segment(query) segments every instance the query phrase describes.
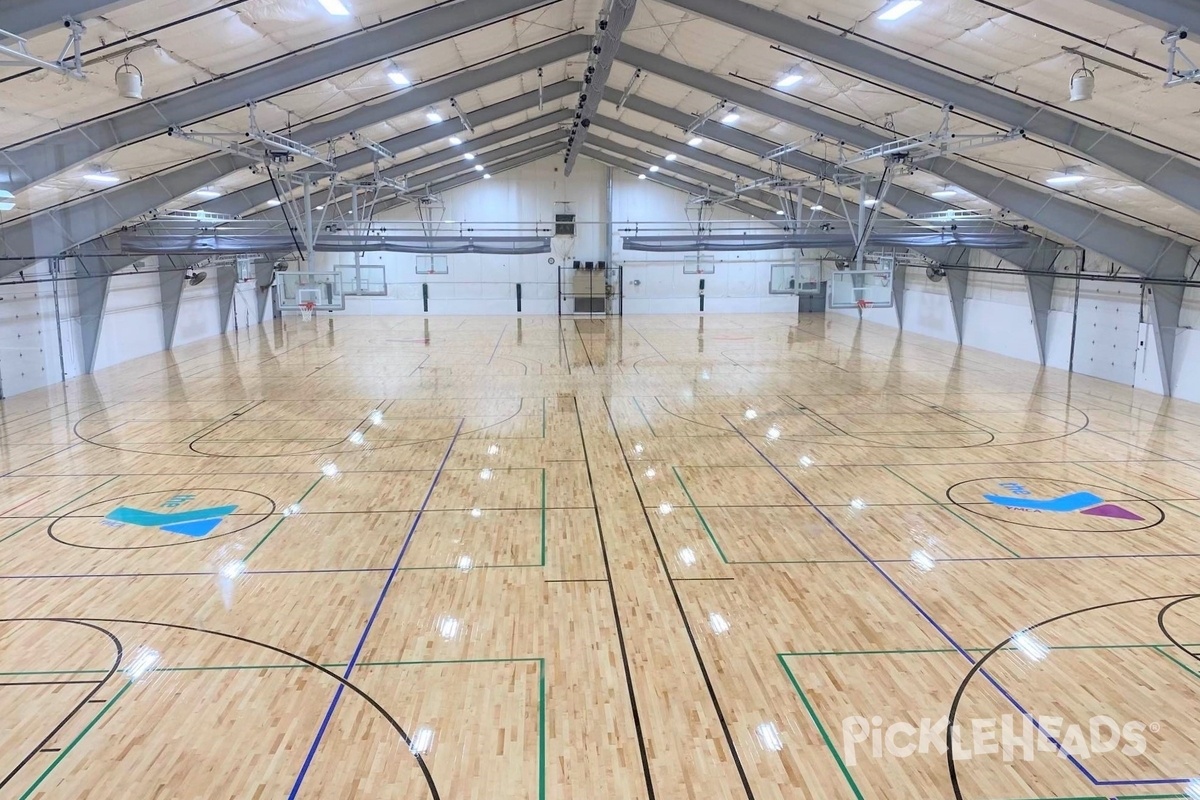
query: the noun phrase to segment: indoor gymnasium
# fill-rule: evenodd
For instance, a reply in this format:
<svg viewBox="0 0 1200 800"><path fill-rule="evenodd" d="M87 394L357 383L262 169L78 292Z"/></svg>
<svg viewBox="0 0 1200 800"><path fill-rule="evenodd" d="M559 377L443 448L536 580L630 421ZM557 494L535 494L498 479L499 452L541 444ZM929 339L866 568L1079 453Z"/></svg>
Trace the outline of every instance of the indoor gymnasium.
<svg viewBox="0 0 1200 800"><path fill-rule="evenodd" d="M1200 792L1200 333L1200 0L0 0L0 800L802 800L1197 800Z"/></svg>

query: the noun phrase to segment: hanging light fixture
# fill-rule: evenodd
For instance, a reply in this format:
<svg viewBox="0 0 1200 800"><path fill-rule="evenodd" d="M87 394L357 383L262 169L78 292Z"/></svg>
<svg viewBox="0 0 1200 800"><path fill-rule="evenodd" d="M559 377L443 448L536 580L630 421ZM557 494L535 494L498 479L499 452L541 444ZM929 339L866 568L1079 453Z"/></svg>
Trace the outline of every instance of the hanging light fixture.
<svg viewBox="0 0 1200 800"><path fill-rule="evenodd" d="M1087 68L1085 62L1072 76L1070 84L1070 102L1082 102L1091 100L1094 95L1096 81L1094 72Z"/></svg>
<svg viewBox="0 0 1200 800"><path fill-rule="evenodd" d="M118 92L122 98L137 100L143 99L143 76L140 70L129 62L127 54L123 64L117 68L115 75L115 82Z"/></svg>

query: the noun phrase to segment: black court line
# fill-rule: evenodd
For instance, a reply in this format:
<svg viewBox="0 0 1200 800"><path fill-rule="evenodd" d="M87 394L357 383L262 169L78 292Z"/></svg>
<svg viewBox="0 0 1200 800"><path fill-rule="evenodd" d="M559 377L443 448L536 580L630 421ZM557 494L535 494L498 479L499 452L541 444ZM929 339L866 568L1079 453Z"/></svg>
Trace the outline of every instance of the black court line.
<svg viewBox="0 0 1200 800"><path fill-rule="evenodd" d="M589 488L593 502L593 509L613 614L618 641L626 682L626 686L642 765L648 800L654 800L655 793L641 721L628 658L628 653L617 598L613 584L611 566L591 470L586 441L577 396L572 396L579 433L584 453Z"/></svg>
<svg viewBox="0 0 1200 800"><path fill-rule="evenodd" d="M102 681L90 680L70 680L60 681L47 680L43 681L0 682L0 688L7 687L51 686L72 685L99 685L103 683Z"/></svg>
<svg viewBox="0 0 1200 800"><path fill-rule="evenodd" d="M579 325L579 320L574 320L574 326L589 365L594 375L597 374L595 365L592 360L590 352Z"/></svg>
<svg viewBox="0 0 1200 800"><path fill-rule="evenodd" d="M634 476L634 472L626 454L625 447L607 398L602 398L613 434L616 439L631 482L638 496L645 523L653 541L690 643L725 737L731 755L748 799L753 800L754 794L731 732L724 712L717 695L675 582L671 577L667 561L657 534L644 502L640 489Z"/></svg>
<svg viewBox="0 0 1200 800"><path fill-rule="evenodd" d="M23 759L12 768L0 781L0 789L4 788L52 740L56 737L85 706L93 701L95 697L108 683L119 669L124 653L124 648L119 638L113 633L100 625L78 620L56 619L0 619L0 624L26 622L50 622L74 625L92 630L106 637L113 646L113 660L107 672L100 681L92 681L94 688L63 717L53 729L32 748L27 752Z"/></svg>

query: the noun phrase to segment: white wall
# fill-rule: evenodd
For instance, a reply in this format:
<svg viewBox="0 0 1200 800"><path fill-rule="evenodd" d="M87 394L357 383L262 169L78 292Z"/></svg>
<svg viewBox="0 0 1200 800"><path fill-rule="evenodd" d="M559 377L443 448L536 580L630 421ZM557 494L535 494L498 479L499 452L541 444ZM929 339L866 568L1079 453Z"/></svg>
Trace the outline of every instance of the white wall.
<svg viewBox="0 0 1200 800"><path fill-rule="evenodd" d="M23 272L25 284L0 286L0 387L4 398L51 385L69 379L83 373L82 339L76 281L63 279L58 282L58 310L56 315L53 282L40 282L50 276L44 261ZM125 271L112 276L100 331L94 368L98 370L160 351L165 348L157 259L151 258L142 262L142 272ZM197 287L185 286L176 329L175 345L181 345L220 334L221 330L216 274L210 270L209 279ZM230 324L242 328L258 324L257 292L254 281L237 285ZM271 319L269 306L265 318Z"/></svg>
<svg viewBox="0 0 1200 800"><path fill-rule="evenodd" d="M1047 365L1067 370L1073 363L1075 372L1162 394L1164 388L1152 318L1152 298L1143 296L1141 284L1086 280L1078 283L1078 313L1076 317L1076 281L1061 278L1056 281L1049 318L1046 347ZM1023 276L972 272L969 276L962 344L1029 361L1038 362L1036 334ZM904 330L952 341L957 341L947 282L929 282L923 269L908 269L904 306ZM1200 370L1188 367L1200 362L1200 289L1187 289L1176 346L1174 369L1176 397L1200 402ZM862 316L867 321L896 327L896 312L892 309L869 309ZM1015 269L1014 265L983 252L975 252L976 265ZM1106 270L1111 265L1090 263L1089 270ZM834 312L857 318L857 309ZM1199 247L1193 251L1193 268L1200 255Z"/></svg>
<svg viewBox="0 0 1200 800"><path fill-rule="evenodd" d="M580 224L572 252L554 252L555 264L549 264L550 255L522 256L449 256L449 275L417 275L417 256L402 254L365 254L361 263L385 266L389 291L388 298L347 298L347 312L359 314L422 314L421 286L428 283L430 294L429 314L516 314L516 283L522 284L522 312L528 314L558 314L559 265L577 260L598 261L606 259L603 227L607 190L605 166L584 158L577 165L569 181L563 177L560 159L552 158L447 192L443 196L446 209L443 219L475 223L552 222L559 202L569 202ZM624 265L625 313L693 313L699 311L699 281L705 280L706 311L730 313L796 310L795 297L769 295L770 264L793 259L790 253L718 254L715 275L685 275L683 256L623 251L622 238L639 230L671 226L673 234L686 232L689 220L686 212L688 195L614 169L613 202L613 263ZM354 261L350 255L320 254L317 269L329 270ZM408 207L382 216L412 225L418 218ZM721 206L714 215L714 219L744 221L749 218ZM459 226L444 222L441 232L458 234Z"/></svg>

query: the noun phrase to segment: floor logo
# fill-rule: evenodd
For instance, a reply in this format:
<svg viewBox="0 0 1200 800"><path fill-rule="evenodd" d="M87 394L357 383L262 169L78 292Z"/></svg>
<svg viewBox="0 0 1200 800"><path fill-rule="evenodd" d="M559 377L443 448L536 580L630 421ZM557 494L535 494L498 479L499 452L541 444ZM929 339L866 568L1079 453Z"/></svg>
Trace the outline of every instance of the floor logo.
<svg viewBox="0 0 1200 800"><path fill-rule="evenodd" d="M1145 518L1126 508L1106 501L1100 496L1090 491L1078 491L1050 498L1038 498L1022 484L1013 482L999 484L1010 495L984 494L984 499L994 505L1006 508L1036 512L1067 514L1080 513L1091 516L1120 520L1145 521Z"/></svg>
<svg viewBox="0 0 1200 800"><path fill-rule="evenodd" d="M114 527L129 525L147 528L158 528L165 532L195 538L202 538L213 532L225 518L237 510L237 505L230 505L182 511L172 511L195 499L195 495L182 494L174 496L161 505L159 510L149 511L128 506L120 506L105 516L105 523Z"/></svg>

